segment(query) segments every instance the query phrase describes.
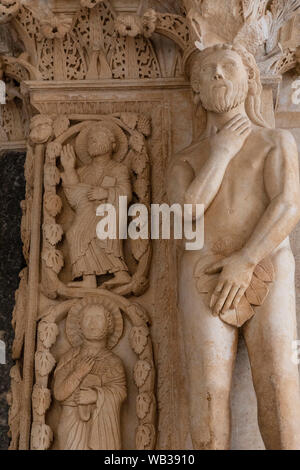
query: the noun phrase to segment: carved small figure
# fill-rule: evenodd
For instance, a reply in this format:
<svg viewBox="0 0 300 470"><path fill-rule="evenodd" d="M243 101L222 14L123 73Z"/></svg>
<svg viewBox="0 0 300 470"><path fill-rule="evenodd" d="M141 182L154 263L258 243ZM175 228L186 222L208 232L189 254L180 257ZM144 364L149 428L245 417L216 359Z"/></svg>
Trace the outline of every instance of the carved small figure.
<svg viewBox="0 0 300 470"><path fill-rule="evenodd" d="M131 280L127 266L124 260L122 242L119 238L113 239L101 240L97 237L96 228L100 219L96 215L96 209L102 203L108 203L114 206L118 217L119 196L126 196L129 203L131 201L132 195L129 172L126 166L116 162L113 158L113 153L116 147L116 138L112 131L99 123L90 127L85 134L84 143L87 147L87 152L84 148L78 156L81 161L86 164L82 167L76 169L76 155L72 146L68 145L63 148L61 162L64 168L64 173L62 174L63 186L67 199L75 212L75 216L71 227L66 234L72 266L72 280L77 280L69 285L97 288L97 277L106 274L114 274L113 279L106 281L102 286L109 287L116 287L128 284ZM77 279L82 277L82 281Z"/></svg>
<svg viewBox="0 0 300 470"><path fill-rule="evenodd" d="M97 303L96 299L88 299L82 301L69 312L66 329L69 340L74 347L62 357L55 372L54 396L62 404L62 411L58 428L58 448L65 450L121 450L120 416L121 406L127 395L125 374L121 360L114 354L110 350L118 341L122 333L122 322L119 317L105 306Z"/></svg>

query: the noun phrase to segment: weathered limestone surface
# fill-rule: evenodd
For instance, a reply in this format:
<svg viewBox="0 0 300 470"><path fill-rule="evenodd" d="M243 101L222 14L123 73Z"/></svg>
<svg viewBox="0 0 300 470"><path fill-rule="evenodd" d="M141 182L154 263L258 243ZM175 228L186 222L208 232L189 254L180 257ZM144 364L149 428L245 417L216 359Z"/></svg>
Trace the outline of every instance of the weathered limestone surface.
<svg viewBox="0 0 300 470"><path fill-rule="evenodd" d="M239 104L227 120L242 112L241 125L247 136L251 126L263 123L291 131L300 150L300 106L292 103L293 84L299 73L299 1L270 1L210 0L161 1L151 0L64 0L19 2L7 0L0 2L1 40L1 78L6 82L7 103L1 106L0 152L27 150L25 169L26 191L21 228L24 256L30 269L22 271L13 317L15 335L12 347L10 408L11 449L83 448L88 449L179 449L228 447L229 432L218 441L213 435L203 446L194 438L189 418L190 384L187 374L192 359L184 353L185 328L178 294L177 257L181 250L172 241L100 242L96 236L95 208L102 201L115 204L118 197L126 195L129 209L136 202L146 204L168 202L167 184L174 159L207 129L204 78L198 90L191 76L191 67L197 54L216 44L230 43L234 48L245 47L249 52L251 97L246 106L247 116ZM245 344L240 337L232 389L232 449L264 449L256 417L256 401ZM300 228L296 228L290 237L296 264L297 313L300 308ZM298 445L296 432L279 443L271 435L268 447L292 448ZM268 263L262 267L270 274L263 288L266 297L274 279ZM205 412L202 408L198 420L209 435L210 424L205 424ZM224 315L218 321L240 326L239 320ZM248 302L244 321L249 319L257 307ZM254 60L259 67L263 89L260 102L259 73ZM196 366L193 375L204 383ZM103 357L111 367L102 368ZM213 410L218 413L218 404L212 402ZM297 427L297 411L292 424ZM268 428L264 435L272 434L273 429ZM69 441L64 436L74 433ZM202 72L197 70L197 82Z"/></svg>

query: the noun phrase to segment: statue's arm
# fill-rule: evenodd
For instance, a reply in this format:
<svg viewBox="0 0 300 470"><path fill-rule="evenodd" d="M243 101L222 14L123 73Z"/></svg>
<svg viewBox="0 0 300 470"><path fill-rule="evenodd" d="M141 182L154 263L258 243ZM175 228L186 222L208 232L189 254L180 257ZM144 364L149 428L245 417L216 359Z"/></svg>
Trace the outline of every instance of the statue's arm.
<svg viewBox="0 0 300 470"><path fill-rule="evenodd" d="M54 395L57 401L63 402L72 395L74 391L78 388L80 384L82 379L76 371L74 371L67 375L67 377L62 368L61 370L57 372L55 379L54 386Z"/></svg>
<svg viewBox="0 0 300 470"><path fill-rule="evenodd" d="M184 152L187 154L190 153L189 157L194 159L199 169L195 173L189 162L185 160L184 155L175 163L169 179L169 196L172 203L189 204L193 205L198 204L204 205L204 211L207 210L219 191L227 168L232 159L239 153L251 131L251 123L247 117L238 114L226 124L221 130L198 146ZM203 163L199 167L199 160ZM194 215L197 212L193 210Z"/></svg>
<svg viewBox="0 0 300 470"><path fill-rule="evenodd" d="M216 196L222 183L226 170L231 159L224 153L212 152L205 162L197 175L186 190L184 200L185 204L204 204L204 211L206 211Z"/></svg>
<svg viewBox="0 0 300 470"><path fill-rule="evenodd" d="M256 265L280 245L283 240L287 238L300 219L300 193L299 174L298 153L296 143L290 132L286 131L277 131L276 141L274 146L267 158L264 173L265 187L270 199L270 203L244 248L245 253L251 262Z"/></svg>

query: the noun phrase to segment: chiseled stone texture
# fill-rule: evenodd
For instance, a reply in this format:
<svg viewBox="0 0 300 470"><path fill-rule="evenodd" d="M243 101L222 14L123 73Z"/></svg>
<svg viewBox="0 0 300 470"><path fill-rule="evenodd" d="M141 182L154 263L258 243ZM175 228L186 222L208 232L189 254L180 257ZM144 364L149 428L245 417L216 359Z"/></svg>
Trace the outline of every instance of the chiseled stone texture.
<svg viewBox="0 0 300 470"><path fill-rule="evenodd" d="M0 449L4 450L8 448L9 440L7 436L8 428L7 421L8 407L6 401L6 395L9 389L10 385L9 371L13 364L11 357L11 349L13 334L11 323L11 318L15 300L14 296L19 282L18 274L25 264L22 253L20 233L20 228L21 214L20 203L24 198L25 190L24 171L24 167L25 154L17 154L9 153L4 156L0 157L0 230L1 234L0 257L1 261L0 266L0 333L1 339L5 341L7 349L6 359L7 357L7 365L0 365Z"/></svg>

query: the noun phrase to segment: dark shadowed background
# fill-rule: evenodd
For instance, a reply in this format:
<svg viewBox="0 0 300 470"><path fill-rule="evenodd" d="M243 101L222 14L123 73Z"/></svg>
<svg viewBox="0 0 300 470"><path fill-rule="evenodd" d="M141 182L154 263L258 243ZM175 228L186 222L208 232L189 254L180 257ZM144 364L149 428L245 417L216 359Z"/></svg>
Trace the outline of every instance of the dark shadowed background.
<svg viewBox="0 0 300 470"><path fill-rule="evenodd" d="M24 162L25 160L25 154L8 153L0 157L0 272L0 337L6 344L6 365L0 364L0 450L6 450L9 444L7 419L8 415L8 408L6 400L6 395L10 387L10 383L9 372L12 365L11 354L11 349L13 334L11 323L12 312L15 299L14 295L19 283L18 275L21 269L26 265L22 255L22 245L20 235L21 212L20 203L25 197Z"/></svg>

